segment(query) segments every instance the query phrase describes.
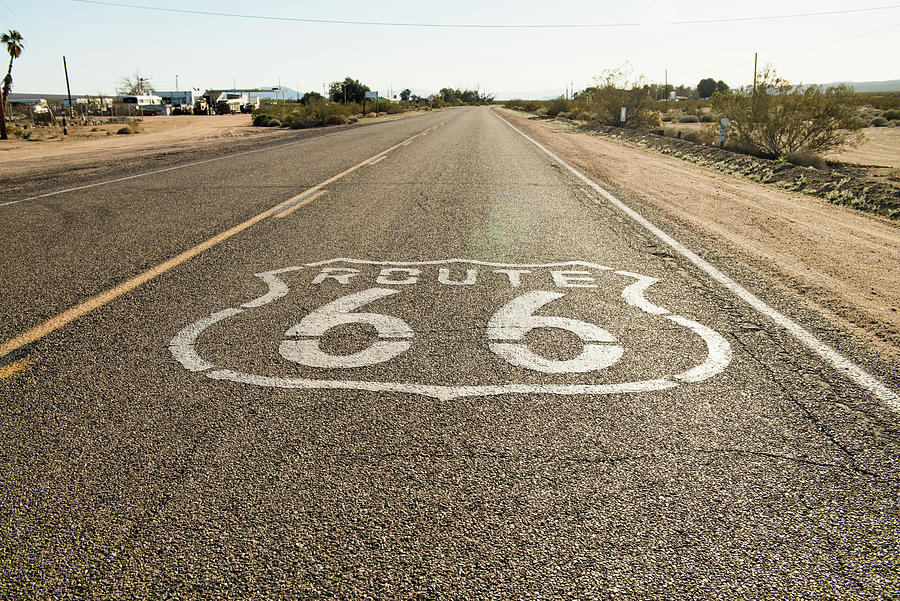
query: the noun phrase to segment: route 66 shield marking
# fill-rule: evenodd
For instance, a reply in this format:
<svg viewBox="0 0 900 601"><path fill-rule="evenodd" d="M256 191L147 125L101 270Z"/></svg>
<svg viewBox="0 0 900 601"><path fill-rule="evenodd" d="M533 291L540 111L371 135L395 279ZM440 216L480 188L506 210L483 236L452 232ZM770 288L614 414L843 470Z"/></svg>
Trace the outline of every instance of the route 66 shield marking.
<svg viewBox="0 0 900 601"><path fill-rule="evenodd" d="M713 329L652 303L643 295L659 279L588 262L575 261L543 264L504 264L459 259L419 262L382 262L339 258L255 274L269 287L264 295L235 308L224 309L200 319L182 329L169 344L171 355L189 371L202 372L209 378L256 386L287 389L345 389L416 394L447 400L460 397L523 393L570 395L644 392L667 389L712 378L727 368L733 355L729 343ZM617 378L611 372L633 373L636 366L645 371L658 369L657 361L642 360L622 323L596 323L601 294L616 293L602 302L630 321L655 320L668 330L679 329L678 349L689 345L706 356L700 362L679 370L639 379ZM461 381L436 383L435 362L452 362L455 356L460 361L477 362L492 381L473 384L464 367L440 369L440 377L455 377ZM537 345L535 334L541 332L563 332L571 349L565 357ZM242 336L263 326L265 333L245 344L249 352L240 353L242 346L223 342L240 321ZM335 350L335 340L354 337L362 340ZM591 321L572 314L586 305L595 318ZM427 351L446 344L459 351ZM459 339L446 339L448 332L465 332ZM265 373L256 373L259 361L265 364ZM301 284L287 284L289 277L302 280ZM416 293L430 287L431 295Z"/></svg>

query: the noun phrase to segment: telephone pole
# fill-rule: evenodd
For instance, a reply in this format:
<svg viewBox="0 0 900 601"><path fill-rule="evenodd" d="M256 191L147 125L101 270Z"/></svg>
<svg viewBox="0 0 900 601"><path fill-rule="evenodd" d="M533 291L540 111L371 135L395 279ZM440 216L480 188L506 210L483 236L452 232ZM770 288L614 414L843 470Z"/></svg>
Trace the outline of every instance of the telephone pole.
<svg viewBox="0 0 900 601"><path fill-rule="evenodd" d="M664 98L665 98L665 107L667 113L668 102L669 96L668 86L667 70L667 68L665 71Z"/></svg>
<svg viewBox="0 0 900 601"><path fill-rule="evenodd" d="M74 112L71 95L68 75L67 70L66 58L63 56L64 71L65 75L67 89L67 93L69 108L70 115L74 117Z"/></svg>
<svg viewBox="0 0 900 601"><path fill-rule="evenodd" d="M754 56L754 66L753 87L753 94L755 95L756 91L757 75L757 54L755 51Z"/></svg>

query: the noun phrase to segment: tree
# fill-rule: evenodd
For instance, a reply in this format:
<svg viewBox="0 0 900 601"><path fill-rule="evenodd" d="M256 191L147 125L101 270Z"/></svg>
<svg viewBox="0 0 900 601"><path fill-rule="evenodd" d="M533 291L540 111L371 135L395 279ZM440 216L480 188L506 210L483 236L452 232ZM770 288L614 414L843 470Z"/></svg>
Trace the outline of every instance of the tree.
<svg viewBox="0 0 900 601"><path fill-rule="evenodd" d="M732 137L760 156L778 158L796 152L823 153L848 144L855 145L862 140L861 124L856 117L856 110L861 100L850 86L842 85L831 87L793 85L778 76L771 67L766 67L757 83L756 90L746 88L730 94L716 93L713 97L713 107L730 120Z"/></svg>
<svg viewBox="0 0 900 601"><path fill-rule="evenodd" d="M323 95L315 91L306 92L301 98L300 102L305 105L308 105L311 100L315 100L324 99Z"/></svg>
<svg viewBox="0 0 900 601"><path fill-rule="evenodd" d="M700 98L710 98L716 91L716 81L712 78L705 78L700 81L697 86L697 93Z"/></svg>
<svg viewBox="0 0 900 601"><path fill-rule="evenodd" d="M8 134L6 124L6 106L9 94L11 92L13 80L11 74L13 62L16 58L20 57L24 47L22 35L16 30L10 30L0 36L0 43L5 44L10 57L9 67L0 91L0 139L4 140L8 139Z"/></svg>
<svg viewBox="0 0 900 601"><path fill-rule="evenodd" d="M409 101L412 93L410 89L405 89L401 91L400 96L401 101L405 102Z"/></svg>
<svg viewBox="0 0 900 601"><path fill-rule="evenodd" d="M730 90L730 88L724 81L720 80L716 83L716 90L714 91L721 93L728 93Z"/></svg>
<svg viewBox="0 0 900 601"><path fill-rule="evenodd" d="M343 82L336 81L331 83L329 89L329 97L332 102L352 102L363 103L365 96L365 92L370 91L369 87L348 76Z"/></svg>
<svg viewBox="0 0 900 601"><path fill-rule="evenodd" d="M152 94L155 90L149 78L141 77L137 71L131 76L125 76L120 78L120 86L124 94L133 95L137 95Z"/></svg>

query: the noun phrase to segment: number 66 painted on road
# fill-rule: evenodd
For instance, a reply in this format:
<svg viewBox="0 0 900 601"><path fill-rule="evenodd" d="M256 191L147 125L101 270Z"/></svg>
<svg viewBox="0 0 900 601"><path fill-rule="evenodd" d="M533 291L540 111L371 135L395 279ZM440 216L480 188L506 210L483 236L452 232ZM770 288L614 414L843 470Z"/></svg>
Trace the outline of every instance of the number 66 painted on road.
<svg viewBox="0 0 900 601"><path fill-rule="evenodd" d="M546 291L532 291L515 298L504 305L488 320L487 331L490 350L514 366L545 373L581 373L603 369L617 362L625 351L620 346L610 346L617 341L609 332L595 325L568 318L534 315L534 311L565 295ZM302 340L288 340L281 343L278 351L287 360L313 368L353 368L373 365L391 360L411 347L414 333L410 326L400 318L374 313L353 313L353 311L382 298L395 294L400 291L383 288L372 288L339 298L311 312L286 332L285 336L310 338ZM535 353L519 342L533 329L549 327L568 331L579 337L585 345L578 357L565 361L548 359ZM335 326L355 323L367 324L374 328L380 339L361 351L346 355L331 355L321 350L318 339Z"/></svg>

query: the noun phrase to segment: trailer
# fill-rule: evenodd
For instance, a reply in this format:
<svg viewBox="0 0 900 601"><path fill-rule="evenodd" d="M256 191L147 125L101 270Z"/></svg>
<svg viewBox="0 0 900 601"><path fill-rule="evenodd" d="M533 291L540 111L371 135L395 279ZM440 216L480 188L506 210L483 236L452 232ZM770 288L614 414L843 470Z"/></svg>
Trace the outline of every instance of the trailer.
<svg viewBox="0 0 900 601"><path fill-rule="evenodd" d="M155 93L162 98L162 103L171 107L172 114L194 114L196 105L201 98L200 94L192 89L187 91L159 91Z"/></svg>

